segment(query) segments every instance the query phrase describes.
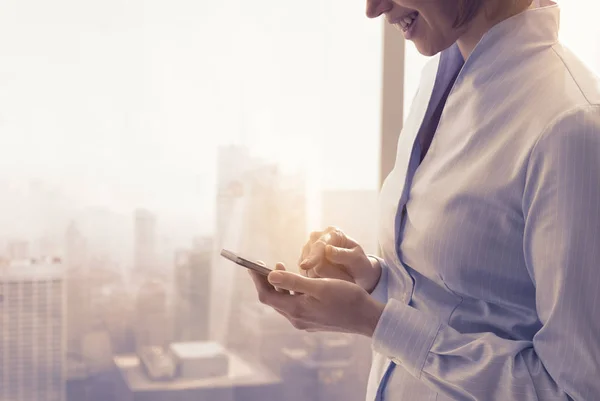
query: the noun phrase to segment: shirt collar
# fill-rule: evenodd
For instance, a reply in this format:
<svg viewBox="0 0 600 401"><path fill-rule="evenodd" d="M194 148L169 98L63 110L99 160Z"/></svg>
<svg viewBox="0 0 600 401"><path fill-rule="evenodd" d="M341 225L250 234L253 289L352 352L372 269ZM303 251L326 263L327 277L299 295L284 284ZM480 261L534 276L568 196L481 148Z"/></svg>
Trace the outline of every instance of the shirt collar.
<svg viewBox="0 0 600 401"><path fill-rule="evenodd" d="M528 9L493 26L481 39L465 62L461 76L472 69L485 69L497 71L502 68L522 60L525 55L553 45L558 42L560 21L560 10L557 4L551 0L539 0L540 7ZM451 52L456 44L447 50ZM484 68L491 65L495 68Z"/></svg>

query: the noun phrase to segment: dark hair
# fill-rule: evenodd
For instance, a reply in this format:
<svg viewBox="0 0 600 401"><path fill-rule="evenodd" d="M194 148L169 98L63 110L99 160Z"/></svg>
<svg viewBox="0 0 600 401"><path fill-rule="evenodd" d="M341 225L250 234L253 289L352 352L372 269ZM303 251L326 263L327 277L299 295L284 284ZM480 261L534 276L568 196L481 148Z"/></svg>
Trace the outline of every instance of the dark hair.
<svg viewBox="0 0 600 401"><path fill-rule="evenodd" d="M457 18L454 23L454 28L458 28L463 26L471 21L477 14L483 4L483 0L459 0L458 5L458 14Z"/></svg>
<svg viewBox="0 0 600 401"><path fill-rule="evenodd" d="M486 1L487 0L458 0L458 14L453 26L455 29L463 26L467 24L475 17ZM512 1L514 7L520 1L524 2L528 7L532 4L533 0L504 0L504 1L499 2L498 6L492 13L488 13L489 10L486 9L486 15L488 19L496 18L503 13L510 12L511 4Z"/></svg>

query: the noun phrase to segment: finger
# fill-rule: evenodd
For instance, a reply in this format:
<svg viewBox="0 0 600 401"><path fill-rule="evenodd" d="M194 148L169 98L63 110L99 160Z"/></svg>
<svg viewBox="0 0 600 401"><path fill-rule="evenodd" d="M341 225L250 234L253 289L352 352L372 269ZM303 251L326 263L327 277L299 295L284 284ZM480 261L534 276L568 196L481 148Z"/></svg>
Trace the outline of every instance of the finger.
<svg viewBox="0 0 600 401"><path fill-rule="evenodd" d="M347 281L354 282L353 278L348 272L344 266L340 265L334 265L327 263L325 264L321 264L312 270L318 277L323 277L343 280Z"/></svg>
<svg viewBox="0 0 600 401"><path fill-rule="evenodd" d="M350 249L344 248L328 245L325 250L326 259L332 263L345 266L350 265L357 260L360 255L359 252L360 252L358 246Z"/></svg>
<svg viewBox="0 0 600 401"><path fill-rule="evenodd" d="M304 246L302 250L302 252L297 265L301 265L304 260L306 259L310 252L312 245L320 238L323 233L323 231L312 231L307 242Z"/></svg>
<svg viewBox="0 0 600 401"><path fill-rule="evenodd" d="M284 264L282 263L277 263L275 267L275 270L280 271L284 271L286 270ZM276 286L275 285L275 290L280 293L285 293L289 294L289 291L282 289Z"/></svg>
<svg viewBox="0 0 600 401"><path fill-rule="evenodd" d="M318 278L320 277L315 270L316 269L308 269L310 270L306 270L307 276L309 278Z"/></svg>
<svg viewBox="0 0 600 401"><path fill-rule="evenodd" d="M262 275L256 272L251 270L247 270L251 277L259 294L259 298L260 298L262 293L266 293L271 292L274 290L273 286L269 283L265 276Z"/></svg>
<svg viewBox="0 0 600 401"><path fill-rule="evenodd" d="M307 278L297 274L289 272L271 272L268 277L268 279L271 284L290 291L306 294L318 297L319 294L322 287L322 282L318 279Z"/></svg>
<svg viewBox="0 0 600 401"><path fill-rule="evenodd" d="M313 244L309 241L303 246L300 257L299 258L297 263L298 263L299 267L305 259L308 254L310 250L310 246Z"/></svg>
<svg viewBox="0 0 600 401"><path fill-rule="evenodd" d="M308 269L315 268L325 257L325 247L328 245L333 245L339 247L346 248L356 246L357 244L354 240L347 236L337 227L331 226L326 229L313 245L309 255L299 266L303 269Z"/></svg>
<svg viewBox="0 0 600 401"><path fill-rule="evenodd" d="M288 311L297 309L297 303L301 302L298 298L291 295L287 288L278 287L283 290L279 292L275 289L274 285L270 283L265 276L253 271L249 271L257 289L259 301L264 304L270 306L286 315ZM291 273L285 272L286 275Z"/></svg>
<svg viewBox="0 0 600 401"><path fill-rule="evenodd" d="M300 263L300 268L305 269L312 269L318 264L320 260L324 259L325 255L325 247L330 239L330 235L328 233L324 233L317 241L315 241L312 245L309 253L305 259Z"/></svg>
<svg viewBox="0 0 600 401"><path fill-rule="evenodd" d="M313 243L316 241L323 235L324 231L312 231L310 235L310 242Z"/></svg>
<svg viewBox="0 0 600 401"><path fill-rule="evenodd" d="M256 263L262 266L267 267L267 265L264 261L260 260L257 260ZM262 278L264 278L264 276L260 275L258 275ZM249 271L251 271L250 269Z"/></svg>

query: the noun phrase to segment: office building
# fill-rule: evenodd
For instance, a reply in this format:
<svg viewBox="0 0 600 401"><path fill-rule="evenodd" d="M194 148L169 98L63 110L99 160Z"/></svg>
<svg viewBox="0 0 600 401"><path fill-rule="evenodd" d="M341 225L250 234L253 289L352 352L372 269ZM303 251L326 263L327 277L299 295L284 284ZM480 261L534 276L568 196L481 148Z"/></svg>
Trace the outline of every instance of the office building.
<svg viewBox="0 0 600 401"><path fill-rule="evenodd" d="M7 256L9 260L23 260L27 259L31 256L30 253L30 249L29 242L25 241L17 240L13 240L8 242L6 252Z"/></svg>
<svg viewBox="0 0 600 401"><path fill-rule="evenodd" d="M156 216L148 210L140 209L136 209L134 217L134 272L140 275L151 272L155 269L157 260L156 243Z"/></svg>
<svg viewBox="0 0 600 401"><path fill-rule="evenodd" d="M177 377L181 379L191 379L212 378L226 376L229 371L229 358L225 349L217 342L181 342L169 344L169 353L176 367Z"/></svg>
<svg viewBox="0 0 600 401"><path fill-rule="evenodd" d="M81 341L86 332L90 330L91 320L91 294L89 272L87 268L87 242L75 223L71 222L68 227L65 234L65 254L64 263L66 286L66 301L69 306L67 320L67 349L71 355L79 355L81 351Z"/></svg>
<svg viewBox="0 0 600 401"><path fill-rule="evenodd" d="M217 218L215 234L215 249L220 249L229 224L236 201L244 195L244 175L252 163L247 147L231 145L219 148L218 152L217 169L217 187L216 218Z"/></svg>
<svg viewBox="0 0 600 401"><path fill-rule="evenodd" d="M66 312L64 273L62 263L58 259L13 261L0 271L0 401L65 401Z"/></svg>
<svg viewBox="0 0 600 401"><path fill-rule="evenodd" d="M146 347L165 347L171 342L172 330L167 311L167 300L165 284L159 280L147 279L141 284L135 301L134 322L135 347L137 352Z"/></svg>
<svg viewBox="0 0 600 401"><path fill-rule="evenodd" d="M297 270L297 261L306 238L306 206L303 182L296 177L282 175L276 165L268 164L257 165L244 175L244 195L239 201L237 213L233 215L237 220L232 220L225 244L231 244L232 250L250 259L261 260L273 268L276 262L284 262L289 270ZM228 263L222 267L231 273L227 281L231 287L228 293L230 297L227 336L225 343L234 351L240 352L249 346L248 339L238 328L242 319L241 311L242 305L247 305L257 301L256 289L244 268Z"/></svg>
<svg viewBox="0 0 600 401"><path fill-rule="evenodd" d="M217 401L259 401L268 400L279 401L283 399L281 381L277 376L260 366L253 365L235 353L225 350L225 354L227 358L227 374L210 377L206 377L205 372L199 372L201 377L190 377L190 369L187 375L166 381L154 381L150 380L140 364L139 358L134 355L120 355L115 357L114 361L119 373L119 380L117 384L117 400L122 401L170 401L174 400L183 401L213 400ZM186 358L186 354L179 357ZM192 348L192 352L197 353Z"/></svg>
<svg viewBox="0 0 600 401"><path fill-rule="evenodd" d="M283 348L283 362L281 370L281 376L283 381L284 395L283 401L299 401L309 399L317 401L339 400L350 401L362 401L365 397L365 387L355 368L356 361L353 336L339 333L313 333L305 335L304 341L295 346Z"/></svg>
<svg viewBox="0 0 600 401"><path fill-rule="evenodd" d="M79 268L85 268L87 260L87 248L88 250L87 242L85 238L74 221L72 221L68 226L65 235L65 246L64 263L66 267L78 269Z"/></svg>
<svg viewBox="0 0 600 401"><path fill-rule="evenodd" d="M200 238L195 241L191 250L178 252L176 256L175 267L173 314L174 320L174 340L179 342L200 341L206 341L209 337L210 313L211 291L210 293L213 247L213 238Z"/></svg>
<svg viewBox="0 0 600 401"><path fill-rule="evenodd" d="M231 145L218 148L217 160L217 180L216 223L214 231L211 282L211 300L216 301L211 304L210 319L210 337L225 342L229 327L228 313L232 299L233 286L231 282L233 274L229 263L223 260L219 254L224 247L239 251L239 232L238 228L241 220L243 198L246 190L244 182L244 174L252 163L247 147Z"/></svg>
<svg viewBox="0 0 600 401"><path fill-rule="evenodd" d="M272 308L256 301L242 305L240 319L239 331L245 334L246 346L239 351L241 355L251 363L263 365L275 374L279 374L286 358L282 349L289 348L293 348L303 344L303 339L305 332L296 329L282 316Z"/></svg>

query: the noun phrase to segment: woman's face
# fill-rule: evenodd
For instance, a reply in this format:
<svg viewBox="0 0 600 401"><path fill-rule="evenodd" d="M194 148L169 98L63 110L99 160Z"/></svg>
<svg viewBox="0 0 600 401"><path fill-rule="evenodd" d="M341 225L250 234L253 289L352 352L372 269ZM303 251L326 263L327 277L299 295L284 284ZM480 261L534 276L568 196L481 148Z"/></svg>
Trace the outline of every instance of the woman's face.
<svg viewBox="0 0 600 401"><path fill-rule="evenodd" d="M419 52L427 56L431 56L451 46L466 31L465 27L452 28L458 15L458 0L367 0L367 17L374 18L385 14L387 21L402 31L406 39L414 42Z"/></svg>

